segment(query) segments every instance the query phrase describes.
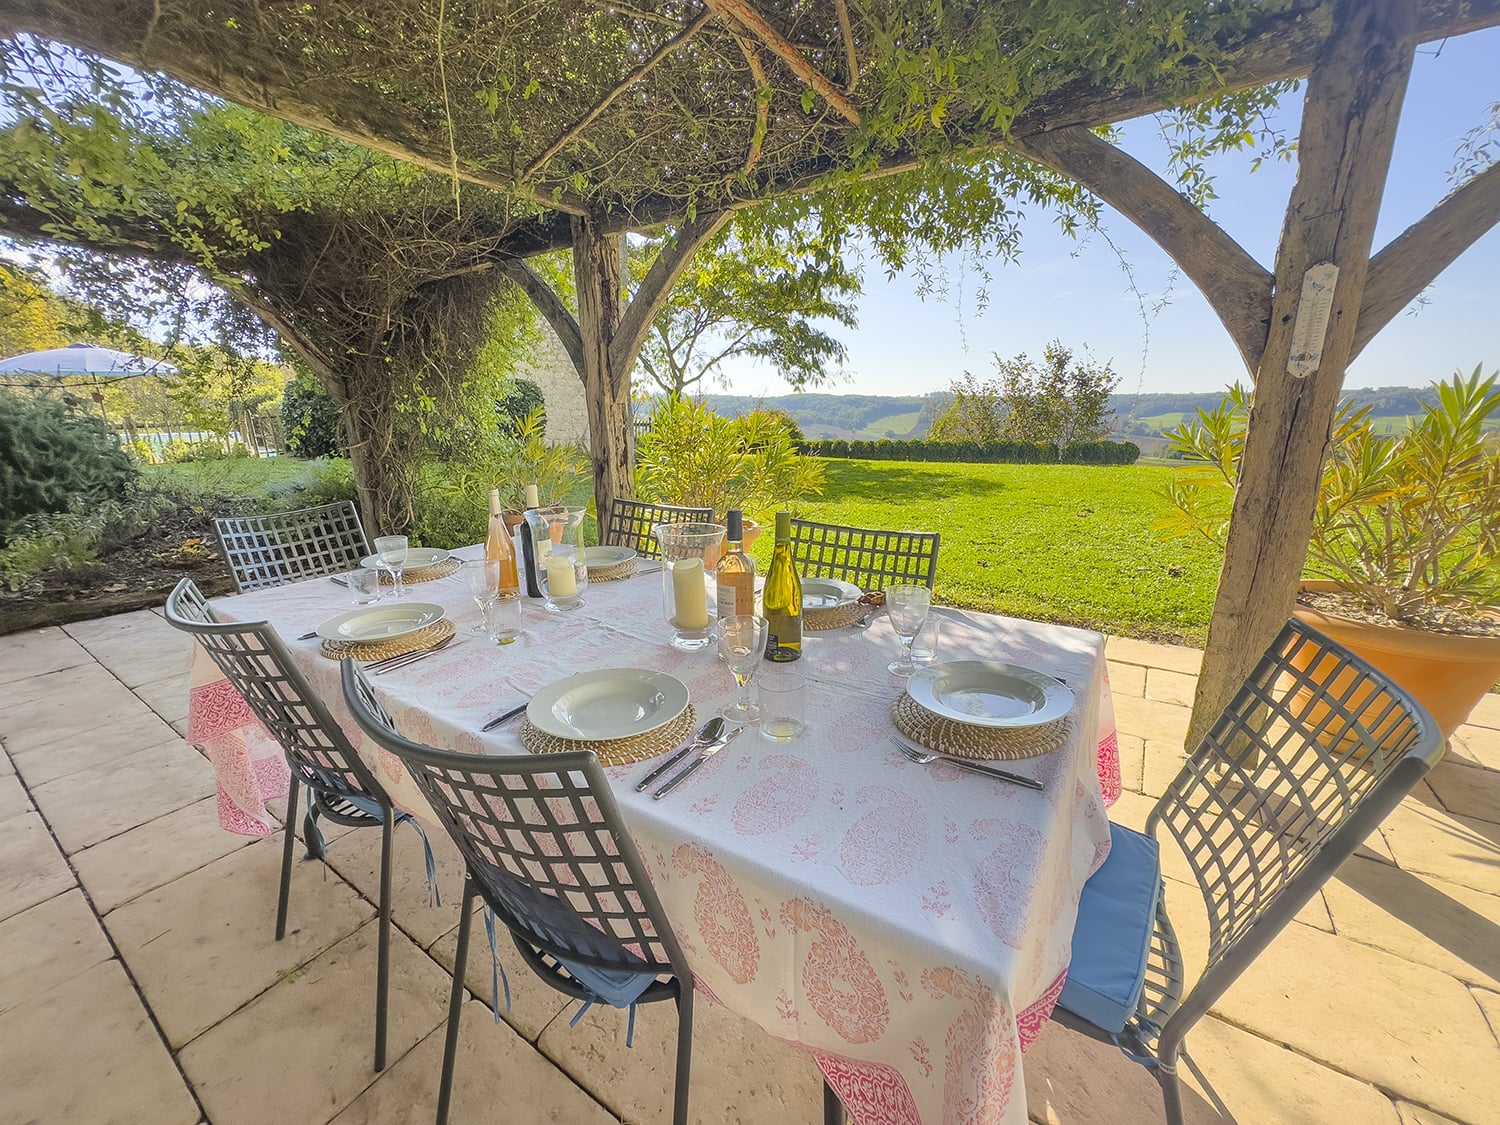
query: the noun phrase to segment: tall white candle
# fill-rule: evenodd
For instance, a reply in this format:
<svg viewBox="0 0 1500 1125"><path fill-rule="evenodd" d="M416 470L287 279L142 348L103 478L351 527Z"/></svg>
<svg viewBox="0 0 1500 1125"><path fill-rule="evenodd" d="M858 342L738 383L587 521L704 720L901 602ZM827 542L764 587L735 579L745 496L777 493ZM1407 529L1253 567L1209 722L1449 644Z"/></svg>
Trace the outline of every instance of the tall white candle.
<svg viewBox="0 0 1500 1125"><path fill-rule="evenodd" d="M676 626L681 629L705 629L709 623L703 563L701 559L694 558L674 562L672 569L673 594Z"/></svg>
<svg viewBox="0 0 1500 1125"><path fill-rule="evenodd" d="M534 509L539 507L539 499L538 486L535 484L529 484L525 486L525 507L528 509Z"/></svg>
<svg viewBox="0 0 1500 1125"><path fill-rule="evenodd" d="M549 591L554 598L575 596L578 590L573 560L570 556L554 554L548 556L545 562L546 573Z"/></svg>

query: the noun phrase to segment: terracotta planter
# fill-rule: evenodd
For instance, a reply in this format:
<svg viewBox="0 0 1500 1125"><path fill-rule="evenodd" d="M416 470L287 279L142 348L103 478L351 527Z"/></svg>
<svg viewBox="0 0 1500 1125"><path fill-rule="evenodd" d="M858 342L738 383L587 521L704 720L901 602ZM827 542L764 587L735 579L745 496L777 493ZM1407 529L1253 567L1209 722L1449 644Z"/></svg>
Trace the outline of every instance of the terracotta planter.
<svg viewBox="0 0 1500 1125"><path fill-rule="evenodd" d="M1402 627L1373 624L1332 615L1299 605L1294 614L1301 620L1360 655L1418 698L1432 715L1445 737L1451 735L1500 677L1500 637L1476 637L1426 632ZM1301 584L1304 590L1319 592L1337 591L1337 584L1329 581L1307 581Z"/></svg>

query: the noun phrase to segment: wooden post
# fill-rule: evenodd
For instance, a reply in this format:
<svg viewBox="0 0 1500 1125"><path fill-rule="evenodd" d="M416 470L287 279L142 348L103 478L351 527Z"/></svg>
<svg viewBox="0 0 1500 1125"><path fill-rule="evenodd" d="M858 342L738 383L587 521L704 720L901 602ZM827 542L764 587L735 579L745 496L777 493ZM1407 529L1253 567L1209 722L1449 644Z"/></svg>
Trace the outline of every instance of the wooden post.
<svg viewBox="0 0 1500 1125"><path fill-rule="evenodd" d="M598 519L606 519L613 499L634 497L633 434L630 412L630 364L614 364L612 345L624 314L623 274L621 270L622 236L600 234L591 218L573 217L572 222L574 272L579 311L578 324L583 362L580 370L586 403Z"/></svg>
<svg viewBox="0 0 1500 1125"><path fill-rule="evenodd" d="M1417 36L1416 0L1337 0L1330 34L1309 76L1298 151L1299 175L1289 201L1277 258L1269 330L1259 368L1230 527L1189 734L1189 746L1203 736L1291 613L1309 542L1328 440L1355 336L1376 221ZM1338 268L1326 330L1308 335L1303 281L1311 267L1327 262ZM1294 350L1301 351L1315 358L1289 371ZM1300 311L1305 322L1293 349Z"/></svg>

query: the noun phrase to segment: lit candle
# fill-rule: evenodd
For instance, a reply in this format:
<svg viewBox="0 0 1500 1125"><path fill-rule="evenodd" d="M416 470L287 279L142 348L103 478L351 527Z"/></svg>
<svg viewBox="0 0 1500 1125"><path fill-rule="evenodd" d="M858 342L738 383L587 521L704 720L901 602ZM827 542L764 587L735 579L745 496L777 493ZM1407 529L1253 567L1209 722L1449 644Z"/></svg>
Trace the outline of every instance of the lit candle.
<svg viewBox="0 0 1500 1125"><path fill-rule="evenodd" d="M567 555L552 554L545 559L545 567L549 591L554 598L575 596L578 591L573 559Z"/></svg>
<svg viewBox="0 0 1500 1125"><path fill-rule="evenodd" d="M681 629L704 629L709 623L703 561L697 558L674 561L672 568L673 595L676 626Z"/></svg>
<svg viewBox="0 0 1500 1125"><path fill-rule="evenodd" d="M528 509L534 509L539 507L539 499L538 486L535 484L530 484L525 487L525 507Z"/></svg>

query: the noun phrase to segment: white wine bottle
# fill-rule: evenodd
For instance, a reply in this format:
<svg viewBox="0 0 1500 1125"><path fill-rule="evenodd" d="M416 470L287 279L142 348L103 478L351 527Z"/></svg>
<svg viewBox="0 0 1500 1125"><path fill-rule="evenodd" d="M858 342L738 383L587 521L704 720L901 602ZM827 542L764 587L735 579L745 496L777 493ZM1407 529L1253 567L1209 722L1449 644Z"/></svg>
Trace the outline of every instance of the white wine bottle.
<svg viewBox="0 0 1500 1125"><path fill-rule="evenodd" d="M784 511L776 513L774 551L763 592L764 615L768 622L768 638L765 659L777 662L791 662L800 658L802 646L802 600L801 583L791 559L790 537L790 514Z"/></svg>
<svg viewBox="0 0 1500 1125"><path fill-rule="evenodd" d="M726 551L718 563L716 575L717 615L720 620L737 615L750 615L754 613L755 592L754 587L755 561L743 552L743 523L741 509L730 509L727 513Z"/></svg>

